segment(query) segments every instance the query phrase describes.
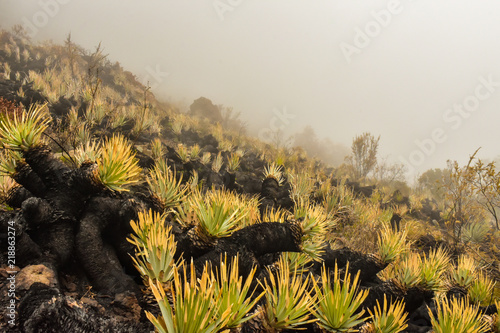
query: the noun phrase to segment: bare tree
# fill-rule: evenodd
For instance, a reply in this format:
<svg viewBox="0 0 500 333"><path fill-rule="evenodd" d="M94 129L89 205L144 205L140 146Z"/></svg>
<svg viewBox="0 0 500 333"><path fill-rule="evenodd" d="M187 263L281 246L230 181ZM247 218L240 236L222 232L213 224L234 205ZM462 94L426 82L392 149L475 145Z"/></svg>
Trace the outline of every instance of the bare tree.
<svg viewBox="0 0 500 333"><path fill-rule="evenodd" d="M477 220L479 215L478 210L482 208L490 214L495 223L497 229L500 229L500 219L499 215L500 203L500 172L496 171L494 162L486 164L480 159L476 159L476 155L479 149L470 157L468 164L463 167L459 167L457 162L449 162L450 175L448 181L443 181L443 186L445 190L445 198L448 202L450 219L452 219L452 223L459 221L463 223L469 223L472 221ZM476 160L475 164L472 163Z"/></svg>
<svg viewBox="0 0 500 333"><path fill-rule="evenodd" d="M484 164L479 158L476 163L472 168L472 173L474 173L473 184L477 195L477 199L480 205L489 212L493 219L498 230L500 230L499 216L500 204L500 172L497 172L495 168L495 162Z"/></svg>
<svg viewBox="0 0 500 333"><path fill-rule="evenodd" d="M71 38L71 33L69 33L64 43L65 45L66 56L68 57L69 65L71 71L72 77L75 77L75 68L77 60L77 59L82 51L76 44L74 44Z"/></svg>
<svg viewBox="0 0 500 333"><path fill-rule="evenodd" d="M278 129L276 130L271 132L271 136L270 141L271 139L271 144L277 149L282 149L280 148L288 149L292 147L292 137L286 137L283 130L282 129Z"/></svg>
<svg viewBox="0 0 500 333"><path fill-rule="evenodd" d="M394 182L405 182L405 177L406 167L402 164L394 163L396 164L390 164L387 160L387 156L380 161L378 161L373 170L373 175L376 181L380 183L390 184Z"/></svg>
<svg viewBox="0 0 500 333"><path fill-rule="evenodd" d="M377 153L380 136L376 139L371 133L366 132L361 135L355 137L352 143L351 148L351 155L346 158L348 165L350 165L353 170L354 176L356 179L360 179L366 177L374 168L377 163Z"/></svg>
<svg viewBox="0 0 500 333"><path fill-rule="evenodd" d="M450 169L445 169L436 168L432 169L429 169L420 175L417 181L417 188L419 191L428 190L434 199L443 200L443 189L441 185L444 182L448 182L450 175Z"/></svg>

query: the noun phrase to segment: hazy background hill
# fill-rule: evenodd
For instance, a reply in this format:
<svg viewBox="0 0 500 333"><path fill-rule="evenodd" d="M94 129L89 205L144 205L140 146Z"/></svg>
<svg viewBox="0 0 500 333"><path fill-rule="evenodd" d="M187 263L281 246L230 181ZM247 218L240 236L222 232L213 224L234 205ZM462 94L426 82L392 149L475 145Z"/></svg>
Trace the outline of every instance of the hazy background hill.
<svg viewBox="0 0 500 333"><path fill-rule="evenodd" d="M157 96L187 108L194 99L204 95L215 103L228 106L241 113L251 133L269 138L262 130L275 126L283 129L285 136L304 131L306 126L311 126L319 141L329 141L342 153L354 136L367 131L381 136L380 156L388 156L388 161L409 164L409 178L432 167L445 167L447 158L465 163L470 153L481 145L480 157L490 159L498 156L497 142L500 138L497 129L500 94L496 90L469 115L451 114L445 119L448 110L473 95L482 77L500 81L498 61L500 50L496 45L500 29L500 5L495 1L402 1L394 8L388 8L388 1L323 1L314 3L299 1L193 1L187 2L157 1L46 1L46 5L33 1L4 0L0 4L0 21L4 28L20 23L30 30L35 40L52 39L60 43L71 31L74 40L89 50L101 42L111 59L119 59L124 68L136 74L144 82L149 81ZM435 129L442 129L446 138L432 146L425 144ZM283 122L275 115L284 111L293 116ZM415 151L413 162L410 158Z"/></svg>

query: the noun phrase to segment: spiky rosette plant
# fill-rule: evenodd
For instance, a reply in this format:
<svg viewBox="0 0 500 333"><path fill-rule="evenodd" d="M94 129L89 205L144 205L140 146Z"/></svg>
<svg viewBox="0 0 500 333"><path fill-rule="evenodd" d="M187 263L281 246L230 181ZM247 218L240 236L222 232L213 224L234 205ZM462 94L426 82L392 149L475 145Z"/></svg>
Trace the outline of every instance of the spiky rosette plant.
<svg viewBox="0 0 500 333"><path fill-rule="evenodd" d="M285 260L289 262L289 267L296 268L298 273L308 273L313 263L312 257L303 252L283 252L280 256Z"/></svg>
<svg viewBox="0 0 500 333"><path fill-rule="evenodd" d="M240 156L235 153L231 153L231 155L227 157L228 168L228 172L233 173L237 171L240 165Z"/></svg>
<svg viewBox="0 0 500 333"><path fill-rule="evenodd" d="M239 260L237 256L232 258L230 265L227 262L227 257L221 261L220 267L216 269L215 273L212 269L212 278L215 282L215 294L220 296L218 302L220 306L218 310L219 316L222 317L229 311L229 316L224 328L233 329L239 327L244 323L253 318L258 314L247 315L261 298L264 294L264 291L254 297L255 290L251 290L252 281L256 271L256 266L250 272L243 283L243 277L239 275L239 270L238 268Z"/></svg>
<svg viewBox="0 0 500 333"><path fill-rule="evenodd" d="M341 181L337 183L337 185L334 189L334 194L338 199L339 205L342 207L347 207L352 205L354 201L355 197L353 191L353 189L346 186L346 182L347 178L344 177Z"/></svg>
<svg viewBox="0 0 500 333"><path fill-rule="evenodd" d="M242 221L244 226L248 226L254 224L258 222L261 216L259 206L260 202L260 198L257 196L240 195L236 195L237 200L235 201L243 211L245 216Z"/></svg>
<svg viewBox="0 0 500 333"><path fill-rule="evenodd" d="M441 247L432 250L426 255L425 253L422 262L420 278L421 280L421 285L425 288L430 290L437 291L442 288L443 281L443 276L449 267L450 259L448 252Z"/></svg>
<svg viewBox="0 0 500 333"><path fill-rule="evenodd" d="M382 230L379 232L377 246L378 244L378 255L380 260L384 263L389 263L395 260L400 255L404 253L408 250L407 242L406 241L407 232L406 228L401 231L395 231L391 228L385 224L383 224Z"/></svg>
<svg viewBox="0 0 500 333"><path fill-rule="evenodd" d="M326 267L323 265L321 273L321 284L314 280L315 290L319 300L313 312L318 321L318 325L328 332L355 332L354 328L358 325L364 322L363 316L364 310L358 311L358 309L364 301L368 295L368 290L359 291L358 286L359 270L351 284L351 276L348 272L348 263L346 267L343 279L340 276L337 264L335 264L333 279L332 281Z"/></svg>
<svg viewBox="0 0 500 333"><path fill-rule="evenodd" d="M303 172L299 174L295 174L294 172L289 172L289 180L291 184L291 198L296 202L301 198L309 198L309 197L313 191L314 187L314 180L309 173Z"/></svg>
<svg viewBox="0 0 500 333"><path fill-rule="evenodd" d="M183 163L186 163L190 161L190 157L188 149L185 145L181 144L179 144L177 148L177 154Z"/></svg>
<svg viewBox="0 0 500 333"><path fill-rule="evenodd" d="M495 300L495 305L497 309L497 311L495 315L493 326L496 333L500 333L500 300Z"/></svg>
<svg viewBox="0 0 500 333"><path fill-rule="evenodd" d="M259 217L259 221L264 222L284 222L289 220L293 218L293 215L287 210L280 208L274 209L276 208L265 208L267 209L263 212L262 216Z"/></svg>
<svg viewBox="0 0 500 333"><path fill-rule="evenodd" d="M3 150L1 151L0 152L0 174L2 174L12 176L17 172L16 168L19 162L23 160L23 158L21 152L17 151L7 150Z"/></svg>
<svg viewBox="0 0 500 333"><path fill-rule="evenodd" d="M149 284L161 311L161 315L156 317L151 313L146 310L146 316L160 333L209 333L218 332L228 323L230 314L230 309L219 315L220 299L221 295L216 292L216 285L205 267L201 277L197 279L194 264L191 263L189 276L186 270L186 265L183 265L183 274L181 275L178 268L174 269L174 274L173 285L171 291L173 302L172 306L168 301L166 293L161 283L150 280Z"/></svg>
<svg viewBox="0 0 500 333"><path fill-rule="evenodd" d="M496 282L490 278L483 272L479 272L476 277L471 284L468 290L468 294L472 303L479 305L487 305L491 300Z"/></svg>
<svg viewBox="0 0 500 333"><path fill-rule="evenodd" d="M466 225L462 228L461 234L461 238L463 242L470 242L474 243L479 244L484 241L491 229L488 223L480 222L476 222L474 223L470 223Z"/></svg>
<svg viewBox="0 0 500 333"><path fill-rule="evenodd" d="M388 305L387 297L385 293L382 307L377 299L377 305L372 311L368 308L371 318L371 323L368 324L368 330L365 332L370 332L397 333L402 331L408 327L407 322L408 313L404 312L405 303L401 300L394 303L392 302Z"/></svg>
<svg viewBox="0 0 500 333"><path fill-rule="evenodd" d="M147 283L150 279L162 283L170 281L173 277L175 267L182 264L182 260L176 263L174 257L176 249L176 243L171 232L171 226L165 228L165 217L156 212L149 211L138 213L138 221L131 221L131 225L135 235L133 235L127 240L136 246L136 253L133 259L135 266Z"/></svg>
<svg viewBox="0 0 500 333"><path fill-rule="evenodd" d="M320 185L318 187L315 192L315 197L316 197L321 200L325 199L331 192L332 191L332 187L331 178L327 178L326 180L321 179L321 177L318 177L318 180L317 180Z"/></svg>
<svg viewBox="0 0 500 333"><path fill-rule="evenodd" d="M110 139L106 139L102 145L100 157L97 161L98 169L98 174L100 182L106 187L114 191L128 191L128 187L139 182L142 169L138 165L138 161L135 157L130 143L121 135L113 135Z"/></svg>
<svg viewBox="0 0 500 333"><path fill-rule="evenodd" d="M233 141L224 139L220 141L219 142L219 146L218 146L221 151L232 152L233 148L234 150L234 145Z"/></svg>
<svg viewBox="0 0 500 333"><path fill-rule="evenodd" d="M95 141L87 141L86 143L82 144L75 150L74 154L74 158L78 165L82 165L85 161L96 161L100 158L101 154L101 148L99 143Z"/></svg>
<svg viewBox="0 0 500 333"><path fill-rule="evenodd" d="M302 251L311 257L314 261L319 261L325 245L325 236L330 228L334 226L335 221L330 219L321 206L311 205L308 202L303 204L300 199L298 204L296 202L295 213L295 218L298 220L303 232L302 243Z"/></svg>
<svg viewBox="0 0 500 333"><path fill-rule="evenodd" d="M325 234L325 233L329 227L334 225L334 222L328 219L328 217L321 206L309 205L305 207L296 207L295 212L295 219L302 219L301 225L303 230L304 234L313 237L319 237Z"/></svg>
<svg viewBox="0 0 500 333"><path fill-rule="evenodd" d="M0 114L0 138L2 148L11 150L24 152L42 143L42 133L47 129L50 122L46 109L46 104L42 105L34 104L25 112L16 111L9 113L3 110Z"/></svg>
<svg viewBox="0 0 500 333"><path fill-rule="evenodd" d="M278 182L278 185L282 185L283 181L284 181L283 174L283 167L274 163L271 163L271 164L265 167L264 170L264 177L265 179L269 178L274 179Z"/></svg>
<svg viewBox="0 0 500 333"><path fill-rule="evenodd" d="M179 119L175 119L175 121L171 124L171 128L172 132L178 136L180 136L182 133L183 128L184 130L184 125Z"/></svg>
<svg viewBox="0 0 500 333"><path fill-rule="evenodd" d="M178 206L185 197L187 188L181 184L181 179L176 179L176 173L170 169L165 160L160 159L156 161L154 166L150 171L147 180L150 190L154 197L157 198L165 210Z"/></svg>
<svg viewBox="0 0 500 333"><path fill-rule="evenodd" d="M208 166L210 164L211 158L211 153L209 152L204 152L201 157L200 160L201 163Z"/></svg>
<svg viewBox="0 0 500 333"><path fill-rule="evenodd" d="M473 258L467 255L462 255L458 258L458 262L455 268L451 270L449 274L450 276L451 283L459 287L468 288L471 284L477 277L477 270L478 268Z"/></svg>
<svg viewBox="0 0 500 333"><path fill-rule="evenodd" d="M201 149L199 145L197 144L196 144L191 147L189 156L190 160L194 160L198 159Z"/></svg>
<svg viewBox="0 0 500 333"><path fill-rule="evenodd" d="M187 186L188 190L193 191L200 190L202 185L200 181L198 172L196 170L192 170L192 175L191 175L187 184Z"/></svg>
<svg viewBox="0 0 500 333"><path fill-rule="evenodd" d="M151 151L154 159L157 160L162 158L164 153L164 150L163 145L160 139L158 137L151 142Z"/></svg>
<svg viewBox="0 0 500 333"><path fill-rule="evenodd" d="M12 190L17 186L18 186L14 180L9 176L0 174L0 210L6 210L10 209L6 202Z"/></svg>
<svg viewBox="0 0 500 333"><path fill-rule="evenodd" d="M279 332L286 329L300 329L300 327L317 320L311 317L311 312L314 308L317 298L307 289L310 281L310 274L304 279L302 273L298 272L297 267L291 268L289 262L280 256L277 266L277 273L268 268L269 278L264 281L265 299L265 321L263 324L268 332Z"/></svg>
<svg viewBox="0 0 500 333"><path fill-rule="evenodd" d="M236 230L244 226L244 221L248 216L248 212L244 206L243 202L238 199L236 195L226 190L217 190L213 189L202 195L200 192L195 192L189 199L189 206L194 212L199 223L199 227L201 232L208 236L217 238L226 237Z"/></svg>
<svg viewBox="0 0 500 333"><path fill-rule="evenodd" d="M439 333L461 332L478 333L487 331L487 323L481 320L481 313L478 306L473 306L469 305L469 301L466 297L461 299L453 298L450 300L444 298L440 300L436 300L436 316L428 307L428 311L431 321L432 327L434 332Z"/></svg>
<svg viewBox="0 0 500 333"><path fill-rule="evenodd" d="M211 169L213 169L211 170L217 173L220 172L221 169L223 165L223 161L224 162L220 151L215 157L212 163Z"/></svg>
<svg viewBox="0 0 500 333"><path fill-rule="evenodd" d="M394 277L398 284L405 290L420 285L421 281L422 269L422 261L420 255L417 253L412 252L403 259L395 262L394 271Z"/></svg>

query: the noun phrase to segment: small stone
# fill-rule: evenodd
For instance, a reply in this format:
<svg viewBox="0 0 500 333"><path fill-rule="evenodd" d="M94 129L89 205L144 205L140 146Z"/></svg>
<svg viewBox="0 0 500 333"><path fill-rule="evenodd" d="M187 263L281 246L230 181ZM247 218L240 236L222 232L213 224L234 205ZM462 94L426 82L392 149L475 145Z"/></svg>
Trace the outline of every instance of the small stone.
<svg viewBox="0 0 500 333"><path fill-rule="evenodd" d="M16 287L20 290L29 290L32 284L36 282L42 283L50 287L57 287L58 283L55 272L42 264L39 265L31 265L27 266L20 271L16 276Z"/></svg>

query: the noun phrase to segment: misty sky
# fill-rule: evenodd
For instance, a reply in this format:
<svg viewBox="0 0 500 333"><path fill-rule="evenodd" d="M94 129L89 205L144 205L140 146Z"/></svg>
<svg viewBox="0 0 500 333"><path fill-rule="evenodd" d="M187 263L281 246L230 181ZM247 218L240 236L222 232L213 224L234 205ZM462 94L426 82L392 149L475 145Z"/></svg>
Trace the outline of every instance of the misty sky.
<svg viewBox="0 0 500 333"><path fill-rule="evenodd" d="M478 147L482 147L480 157L491 159L500 156L500 0L391 0L387 1L345 0L316 1L282 0L207 0L203 1L131 0L44 0L38 1L0 0L0 23L3 28L22 23L37 40L52 39L59 43L71 32L73 40L89 50L101 42L111 61L117 61L144 81L149 80L157 96L189 106L194 99L202 96L240 111L254 133L262 133L262 129L283 126L289 135L311 125L318 135L349 146L353 137L366 131L380 137L380 156L389 156L389 161L408 164L410 171L422 172L431 167L445 167L447 158L464 163Z"/></svg>

